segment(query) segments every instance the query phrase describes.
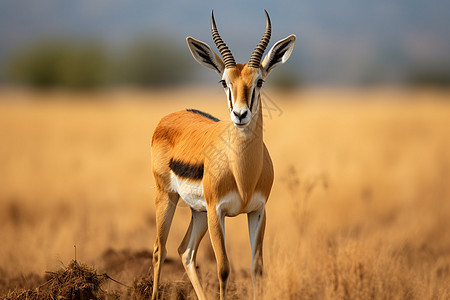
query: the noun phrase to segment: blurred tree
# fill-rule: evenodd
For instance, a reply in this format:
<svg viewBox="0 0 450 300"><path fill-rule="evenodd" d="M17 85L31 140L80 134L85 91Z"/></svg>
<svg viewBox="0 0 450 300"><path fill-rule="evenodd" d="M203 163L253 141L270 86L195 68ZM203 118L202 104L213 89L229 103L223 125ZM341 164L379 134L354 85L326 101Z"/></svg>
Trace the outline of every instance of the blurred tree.
<svg viewBox="0 0 450 300"><path fill-rule="evenodd" d="M106 83L109 66L109 62L107 56L101 46L95 43L87 43L55 41L40 42L14 55L10 60L7 67L6 77L11 81L16 83L28 85L38 88L67 87L66 88L82 89L98 87Z"/></svg>
<svg viewBox="0 0 450 300"><path fill-rule="evenodd" d="M427 66L425 67L420 67L415 69L409 73L408 82L410 85L417 86L440 87L443 88L450 88L450 66L441 66L437 67Z"/></svg>
<svg viewBox="0 0 450 300"><path fill-rule="evenodd" d="M59 87L77 89L89 89L114 84L128 84L140 86L165 86L179 84L190 78L187 60L189 56L181 45L175 45L170 41L164 38L154 37L143 37L135 40L115 55L107 51L96 42L86 41L68 41L55 39L44 42L40 41L12 56L9 61L5 78L10 82L27 85L39 88L48 88Z"/></svg>
<svg viewBox="0 0 450 300"><path fill-rule="evenodd" d="M140 86L165 86L179 84L188 80L190 76L188 68L190 64L186 62L189 57L186 53L186 47L179 46L164 38L156 37L146 37L135 40L125 52L121 64L121 75L118 81L123 81L127 83L136 84Z"/></svg>

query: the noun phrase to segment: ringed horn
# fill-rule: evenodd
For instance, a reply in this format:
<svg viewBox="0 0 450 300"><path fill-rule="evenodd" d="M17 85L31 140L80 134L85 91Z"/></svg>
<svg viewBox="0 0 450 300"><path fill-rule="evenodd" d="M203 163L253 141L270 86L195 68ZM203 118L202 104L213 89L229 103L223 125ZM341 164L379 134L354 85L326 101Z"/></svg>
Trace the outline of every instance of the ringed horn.
<svg viewBox="0 0 450 300"><path fill-rule="evenodd" d="M236 63L234 58L231 52L225 43L220 36L217 29L213 13L213 10L211 13L211 31L214 42L219 50L222 57L224 61L225 68L234 68L236 67Z"/></svg>
<svg viewBox="0 0 450 300"><path fill-rule="evenodd" d="M257 68L259 68L262 56L270 40L271 34L271 22L268 14L266 10L264 10L266 15L266 27L265 32L261 40L254 50L252 54L248 63L248 67Z"/></svg>

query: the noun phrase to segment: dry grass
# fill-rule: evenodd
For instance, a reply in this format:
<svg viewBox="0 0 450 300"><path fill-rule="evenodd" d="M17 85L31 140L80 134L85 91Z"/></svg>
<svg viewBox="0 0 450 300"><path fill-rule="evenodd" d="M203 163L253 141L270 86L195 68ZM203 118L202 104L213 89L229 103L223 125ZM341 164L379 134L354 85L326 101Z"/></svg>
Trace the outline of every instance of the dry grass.
<svg viewBox="0 0 450 300"><path fill-rule="evenodd" d="M265 243L265 294L267 299L450 299L450 105L448 92L422 91L404 91L381 89L356 91L342 90L314 90L288 95L270 94L277 107L265 119L265 139L274 161L276 176L273 191L268 204L268 219ZM193 107L207 111L221 118L227 118L225 99L221 91L178 90L141 93L130 91L117 91L109 93L72 95L63 93L39 94L22 91L0 91L0 275L0 296L19 288L34 288L40 285L45 270L57 270L61 262L73 260L73 244L77 244L77 258L129 286L141 287L151 263L150 253L154 239L153 179L150 170L150 141L153 130L160 117L172 111ZM246 299L251 293L249 276L250 252L245 215L227 221L227 247L232 266L230 296ZM168 241L169 260L163 271L163 281L172 283L182 289L187 280L175 251L189 223L190 209L179 205ZM216 292L215 266L207 236L202 243L198 258L201 277L212 297ZM115 283L105 283L104 292L118 291L125 297L138 297ZM193 292L186 287L186 298Z"/></svg>

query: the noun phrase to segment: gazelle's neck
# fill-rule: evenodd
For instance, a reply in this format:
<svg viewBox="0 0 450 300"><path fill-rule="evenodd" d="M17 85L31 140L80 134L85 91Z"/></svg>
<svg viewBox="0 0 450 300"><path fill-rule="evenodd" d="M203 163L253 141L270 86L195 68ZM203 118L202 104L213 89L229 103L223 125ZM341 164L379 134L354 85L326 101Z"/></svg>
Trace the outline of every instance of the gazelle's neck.
<svg viewBox="0 0 450 300"><path fill-rule="evenodd" d="M243 201L247 201L252 195L259 178L262 170L263 158L263 117L262 113L261 100L259 95L257 111L246 128L238 128L233 125L230 134L230 148L228 157L230 164L230 168L234 176L239 191L238 191Z"/></svg>

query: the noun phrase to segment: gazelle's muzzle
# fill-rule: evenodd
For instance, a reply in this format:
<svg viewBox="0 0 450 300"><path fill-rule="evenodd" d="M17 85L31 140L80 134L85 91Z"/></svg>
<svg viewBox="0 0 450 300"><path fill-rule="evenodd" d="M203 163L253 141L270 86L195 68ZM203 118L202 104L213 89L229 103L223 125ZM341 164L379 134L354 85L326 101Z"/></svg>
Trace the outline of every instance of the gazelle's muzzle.
<svg viewBox="0 0 450 300"><path fill-rule="evenodd" d="M233 123L238 127L242 127L246 126L250 122L252 115L251 111L250 110L247 106L241 107L234 106L232 110L231 111L230 116Z"/></svg>

